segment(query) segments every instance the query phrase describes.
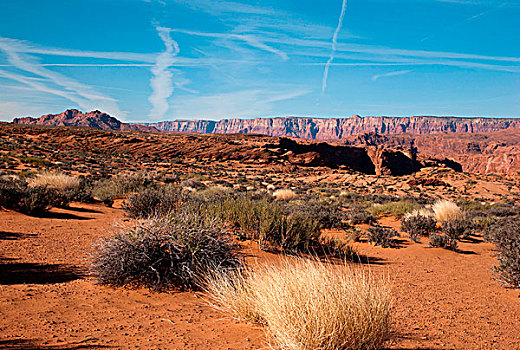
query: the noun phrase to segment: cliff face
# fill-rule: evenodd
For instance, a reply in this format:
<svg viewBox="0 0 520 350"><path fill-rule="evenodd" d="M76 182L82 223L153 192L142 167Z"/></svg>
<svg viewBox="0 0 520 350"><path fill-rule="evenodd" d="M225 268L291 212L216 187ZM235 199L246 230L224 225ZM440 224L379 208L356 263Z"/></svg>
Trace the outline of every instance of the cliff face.
<svg viewBox="0 0 520 350"><path fill-rule="evenodd" d="M44 115L38 118L27 117L21 118L15 118L13 121L14 124L30 124L37 125L60 126L91 127L107 130L136 131L157 132L158 130L154 127L136 124L130 124L124 123L106 113L101 112L97 110L85 113L74 109L69 109L62 113L58 114L52 114Z"/></svg>
<svg viewBox="0 0 520 350"><path fill-rule="evenodd" d="M440 133L432 135L381 135L373 133L359 135L341 141L341 144L356 146L382 146L404 151L415 152L422 156L451 159L462 165L462 171L487 174L492 173L514 173L520 171L520 128L493 132L469 134L465 133Z"/></svg>
<svg viewBox="0 0 520 350"><path fill-rule="evenodd" d="M228 119L217 121L198 120L194 121L170 121L148 124L162 131L175 132L216 133L220 134L233 133L248 133L263 134L273 136L285 136L309 139L339 139L368 132L374 132L380 134L398 134L407 133L420 135L444 132L482 133L512 128L520 128L520 120L512 118L466 118L444 117L362 117L354 115L348 118L336 118L328 119L295 117L273 118L238 119Z"/></svg>

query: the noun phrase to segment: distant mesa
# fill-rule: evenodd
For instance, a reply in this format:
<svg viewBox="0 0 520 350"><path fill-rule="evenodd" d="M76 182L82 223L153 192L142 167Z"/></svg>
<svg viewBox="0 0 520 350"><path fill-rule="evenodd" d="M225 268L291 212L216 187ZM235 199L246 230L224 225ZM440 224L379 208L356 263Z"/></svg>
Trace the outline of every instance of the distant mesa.
<svg viewBox="0 0 520 350"><path fill-rule="evenodd" d="M446 132L467 133L484 133L513 128L520 128L520 120L515 118L472 118L421 116L407 117L363 117L356 115L345 118L284 117L243 119L226 119L218 121L204 120L180 120L141 124L124 123L105 113L96 110L85 114L72 108L62 113L45 115L38 118L27 117L14 119L12 123L60 126L78 126L99 128L109 130L147 131L152 132L172 132L230 134L260 134L274 136L294 137L315 140L338 140L368 133L379 135L403 134L424 135Z"/></svg>
<svg viewBox="0 0 520 350"><path fill-rule="evenodd" d="M85 113L75 109L69 109L64 112L59 114L49 114L36 118L31 117L15 118L13 121L14 124L30 124L37 125L60 126L87 127L98 128L106 130L135 131L154 132L159 132L154 127L145 125L124 123L106 113L97 110Z"/></svg>

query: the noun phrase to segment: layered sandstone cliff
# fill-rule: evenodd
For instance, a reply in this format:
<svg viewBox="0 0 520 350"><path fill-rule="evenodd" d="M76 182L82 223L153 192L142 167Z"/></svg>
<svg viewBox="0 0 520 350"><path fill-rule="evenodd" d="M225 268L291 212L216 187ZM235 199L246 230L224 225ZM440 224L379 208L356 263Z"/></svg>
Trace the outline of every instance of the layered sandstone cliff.
<svg viewBox="0 0 520 350"><path fill-rule="evenodd" d="M198 120L176 121L166 121L147 125L153 126L162 131L175 132L213 133L221 134L232 133L250 133L277 136L285 136L309 139L339 139L368 132L374 132L380 134L398 134L407 133L420 135L444 132L482 133L512 128L520 128L520 120L513 118L467 118L445 117L362 117L355 115L348 118L332 118L328 119L296 117L260 118L250 119L226 119L219 121Z"/></svg>

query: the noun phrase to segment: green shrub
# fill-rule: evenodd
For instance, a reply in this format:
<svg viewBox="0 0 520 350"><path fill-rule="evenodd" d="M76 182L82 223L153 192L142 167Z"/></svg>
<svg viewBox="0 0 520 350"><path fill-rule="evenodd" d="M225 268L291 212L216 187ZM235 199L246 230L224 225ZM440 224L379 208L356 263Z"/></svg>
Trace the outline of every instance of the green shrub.
<svg viewBox="0 0 520 350"><path fill-rule="evenodd" d="M178 206L181 194L178 190L171 187L162 187L160 188L148 188L141 192L130 195L128 199L123 204L123 208L127 216L134 218L147 218L159 215L164 215L168 213Z"/></svg>
<svg viewBox="0 0 520 350"><path fill-rule="evenodd" d="M132 192L138 192L151 185L153 182L151 178L148 174L140 172L135 173L123 173L112 177L112 178L99 181L95 184L92 190L92 194L104 202L109 202L115 200L113 199L122 198Z"/></svg>
<svg viewBox="0 0 520 350"><path fill-rule="evenodd" d="M401 218L406 214L415 210L421 209L418 203L408 200L400 200L402 201L383 203L385 204L376 204L368 208L368 210L372 215L377 217L380 216L390 215L396 218Z"/></svg>
<svg viewBox="0 0 520 350"><path fill-rule="evenodd" d="M351 225L366 224L371 224L375 222L376 221L372 214L361 206L357 206L347 212L346 215Z"/></svg>

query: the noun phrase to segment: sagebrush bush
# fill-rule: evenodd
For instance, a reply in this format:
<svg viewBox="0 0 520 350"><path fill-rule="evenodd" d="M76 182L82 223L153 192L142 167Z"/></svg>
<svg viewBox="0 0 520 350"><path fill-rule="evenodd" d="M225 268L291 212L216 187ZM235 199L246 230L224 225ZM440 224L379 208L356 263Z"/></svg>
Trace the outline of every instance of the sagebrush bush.
<svg viewBox="0 0 520 350"><path fill-rule="evenodd" d="M220 221L201 214L188 208L176 211L164 217L156 217L123 229L111 237L97 243L92 254L92 271L98 282L115 286L145 286L151 289L158 290L174 288L189 289L196 289L205 275L215 268L233 268L241 265L236 253L236 247L229 238L223 234L222 226Z"/></svg>
<svg viewBox="0 0 520 350"><path fill-rule="evenodd" d="M497 274L498 279L516 288L520 288L520 218L505 218L490 225L484 232L484 237L489 241L495 244L496 247L498 264L493 268Z"/></svg>
<svg viewBox="0 0 520 350"><path fill-rule="evenodd" d="M25 180L17 178L12 178L6 179L0 178L0 207L11 209L27 214L34 215L41 214L47 211L50 207L60 205L62 204L64 200L62 194L55 189L49 188L45 186L29 186Z"/></svg>
<svg viewBox="0 0 520 350"><path fill-rule="evenodd" d="M101 200L101 201L109 203L115 199L122 198L132 192L138 192L149 186L153 183L153 180L149 174L141 172L137 172L135 173L122 173L105 180L98 181L94 186L92 190L93 195Z"/></svg>
<svg viewBox="0 0 520 350"><path fill-rule="evenodd" d="M443 222L463 219L463 214L462 210L458 207L456 203L446 200L439 200L433 204L432 209L435 214L436 220L441 223Z"/></svg>
<svg viewBox="0 0 520 350"><path fill-rule="evenodd" d="M473 231L475 225L467 217L463 219L458 219L450 221L446 221L442 223L442 230L445 235L450 238L454 240L458 240L462 238L467 238Z"/></svg>
<svg viewBox="0 0 520 350"><path fill-rule="evenodd" d="M457 244L458 246L457 240L451 237L444 235L434 234L430 234L429 237L429 245L432 247L438 247L451 250L457 250Z"/></svg>
<svg viewBox="0 0 520 350"><path fill-rule="evenodd" d="M376 221L372 214L360 206L357 206L352 209L349 210L346 214L347 219L351 222L349 223L353 225L362 224L371 224L375 222Z"/></svg>
<svg viewBox="0 0 520 350"><path fill-rule="evenodd" d="M252 269L232 272L226 271L217 271L207 279L205 287L217 307L229 311L237 318L259 323L266 326L274 344L279 348L300 350L329 349L376 349L381 347L388 337L391 321L392 299L387 279L376 278L364 271L352 271L346 266L332 266L325 263L300 259L292 260L286 259L282 263L256 266Z"/></svg>
<svg viewBox="0 0 520 350"><path fill-rule="evenodd" d="M338 203L331 201L326 201L315 199L293 201L289 202L286 207L286 213L289 214L297 212L305 216L307 216L317 221L322 229L341 228L345 227L344 221L346 217L345 213L341 209Z"/></svg>
<svg viewBox="0 0 520 350"><path fill-rule="evenodd" d="M146 189L141 192L130 195L127 200L123 203L123 208L127 216L134 218L148 218L148 217L164 215L175 209L179 205L181 194L178 189L171 187L162 187L158 188L150 188Z"/></svg>
<svg viewBox="0 0 520 350"><path fill-rule="evenodd" d="M436 220L432 216L428 215L423 212L419 211L414 211L404 216L401 221L401 230L407 233L412 240L419 243L419 236L428 236L432 232L436 230Z"/></svg>
<svg viewBox="0 0 520 350"><path fill-rule="evenodd" d="M398 232L393 229L380 226L375 226L377 227L372 227L368 228L368 232L367 237L369 242L374 243L375 246L380 246L384 248L393 247L397 246L394 237L398 236Z"/></svg>

